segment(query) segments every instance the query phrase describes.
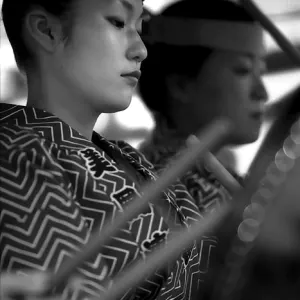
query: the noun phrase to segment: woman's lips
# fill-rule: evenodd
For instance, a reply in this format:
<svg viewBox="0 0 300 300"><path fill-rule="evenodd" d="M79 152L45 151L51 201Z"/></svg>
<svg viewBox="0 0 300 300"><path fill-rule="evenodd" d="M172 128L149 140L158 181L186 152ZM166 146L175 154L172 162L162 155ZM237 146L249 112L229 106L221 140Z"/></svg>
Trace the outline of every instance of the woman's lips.
<svg viewBox="0 0 300 300"><path fill-rule="evenodd" d="M135 87L138 83L139 79L141 75L141 72L139 71L135 71L128 73L120 75L125 78L128 84Z"/></svg>

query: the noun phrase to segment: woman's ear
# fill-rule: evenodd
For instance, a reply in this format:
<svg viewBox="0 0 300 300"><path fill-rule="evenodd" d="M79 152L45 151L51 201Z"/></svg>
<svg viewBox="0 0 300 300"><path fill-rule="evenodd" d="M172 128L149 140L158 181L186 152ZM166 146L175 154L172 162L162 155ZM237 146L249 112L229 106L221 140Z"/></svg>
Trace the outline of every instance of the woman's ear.
<svg viewBox="0 0 300 300"><path fill-rule="evenodd" d="M54 52L62 40L63 36L63 25L59 18L55 17L42 9L36 9L31 11L26 15L25 22L25 36L29 47L35 47L37 46L45 51L50 52Z"/></svg>
<svg viewBox="0 0 300 300"><path fill-rule="evenodd" d="M192 79L188 79L187 76L183 75L176 74L172 74L167 77L166 82L167 88L170 96L180 102L184 104L189 102L189 90L191 83Z"/></svg>

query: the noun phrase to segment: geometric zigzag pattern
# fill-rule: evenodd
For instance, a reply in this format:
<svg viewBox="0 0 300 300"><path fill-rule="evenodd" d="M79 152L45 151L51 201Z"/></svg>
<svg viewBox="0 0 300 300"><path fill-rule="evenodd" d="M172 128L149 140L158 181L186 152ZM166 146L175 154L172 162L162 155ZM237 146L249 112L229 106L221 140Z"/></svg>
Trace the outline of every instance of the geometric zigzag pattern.
<svg viewBox="0 0 300 300"><path fill-rule="evenodd" d="M32 108L5 104L0 104L0 229L0 271L16 271L26 275L29 269L57 272L62 266L79 248L87 243L91 230L99 230L99 235L103 226L113 221L116 211L121 211L139 192L139 187L107 152L103 151L103 146L110 148L112 152L117 152L138 172L140 180L154 180L155 176L151 171L151 165L141 155L126 144L113 144L98 136L100 143L96 145L82 136L56 117L46 112ZM134 260L144 258L158 243L167 242L167 236L172 229L167 224L175 220L174 226L189 226L200 213L183 185L178 183L163 194L159 204L168 207L168 218L163 219L157 206L149 205L148 209L131 221L117 236L113 236L102 252L82 266L78 271L83 279L76 290L71 294L67 286L62 292L64 299L79 300L98 295L103 288L103 280L116 274ZM207 271L210 254L217 241L212 238L204 238L191 249L186 249L176 262L157 271L138 288L127 294L135 293L135 299L192 299L197 292L198 285Z"/></svg>
<svg viewBox="0 0 300 300"><path fill-rule="evenodd" d="M189 193L194 198L194 203L197 207L199 212L203 214L211 213L216 209L220 207L225 203L231 201L231 197L227 190L222 186L212 173L202 169L200 171L197 166L187 172L181 177L181 182ZM173 140L174 136L169 139L165 136L163 140L158 136L154 136L150 143L146 144L143 150L148 160L154 165L157 170L162 169L176 154L182 145L179 141Z"/></svg>
<svg viewBox="0 0 300 300"><path fill-rule="evenodd" d="M220 184L213 174L205 170L196 167L186 172L175 186L175 190L177 190L177 203L186 217L190 221L197 219L197 214L204 215L212 213L226 203L231 201L231 197L227 190ZM155 167L158 172L167 166L171 159L177 155L182 146L182 139L176 135L176 131L169 128L165 121L160 119L152 135L151 139L141 147L142 151L146 157ZM213 270L209 271L208 267L213 259L215 264L218 262L220 253L215 250L217 246L218 242L217 236L213 235L208 237L204 237L198 245L198 253L202 257L198 260L200 263L200 274L194 275L198 282L198 299L202 299L202 295L206 292L206 288L214 284L212 276L201 276L213 272ZM190 198L183 194L187 193L192 196L193 202ZM210 297L206 295L205 297Z"/></svg>

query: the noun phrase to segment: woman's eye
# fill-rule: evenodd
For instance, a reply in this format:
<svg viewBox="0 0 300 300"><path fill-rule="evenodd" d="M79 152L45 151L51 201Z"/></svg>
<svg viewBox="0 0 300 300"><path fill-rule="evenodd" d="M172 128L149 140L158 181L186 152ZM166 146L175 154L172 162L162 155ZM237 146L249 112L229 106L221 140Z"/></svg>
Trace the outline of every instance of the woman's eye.
<svg viewBox="0 0 300 300"><path fill-rule="evenodd" d="M119 29L123 29L125 26L125 21L119 18L113 17L112 18L108 18L109 22L114 26Z"/></svg>
<svg viewBox="0 0 300 300"><path fill-rule="evenodd" d="M250 68L244 67L237 67L239 68L235 68L234 71L235 74L244 76L250 74L252 70Z"/></svg>

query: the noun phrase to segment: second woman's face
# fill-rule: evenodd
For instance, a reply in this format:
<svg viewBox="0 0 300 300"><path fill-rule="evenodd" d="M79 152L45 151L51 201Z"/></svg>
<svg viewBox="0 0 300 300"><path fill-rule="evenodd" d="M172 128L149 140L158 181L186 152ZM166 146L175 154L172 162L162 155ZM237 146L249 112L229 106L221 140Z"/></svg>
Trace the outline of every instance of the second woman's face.
<svg viewBox="0 0 300 300"><path fill-rule="evenodd" d="M69 39L62 48L59 54L60 68L59 77L65 84L98 112L113 112L125 109L129 105L139 77L139 73L141 62L147 57L147 52L145 47L140 38L139 32L142 26L142 21L143 7L142 0L84 0L77 3L74 9L74 17L72 30Z"/></svg>
<svg viewBox="0 0 300 300"><path fill-rule="evenodd" d="M261 55L253 56L233 52L221 51L215 51L206 62L202 68L195 81L192 82L188 91L189 95L190 113L194 116L194 120L200 120L201 124L209 122L213 119L220 116L228 117L233 123L235 129L232 142L241 144L253 142L258 138L263 116L264 104L267 99L267 94L262 79L262 74L265 70L265 64Z"/></svg>

